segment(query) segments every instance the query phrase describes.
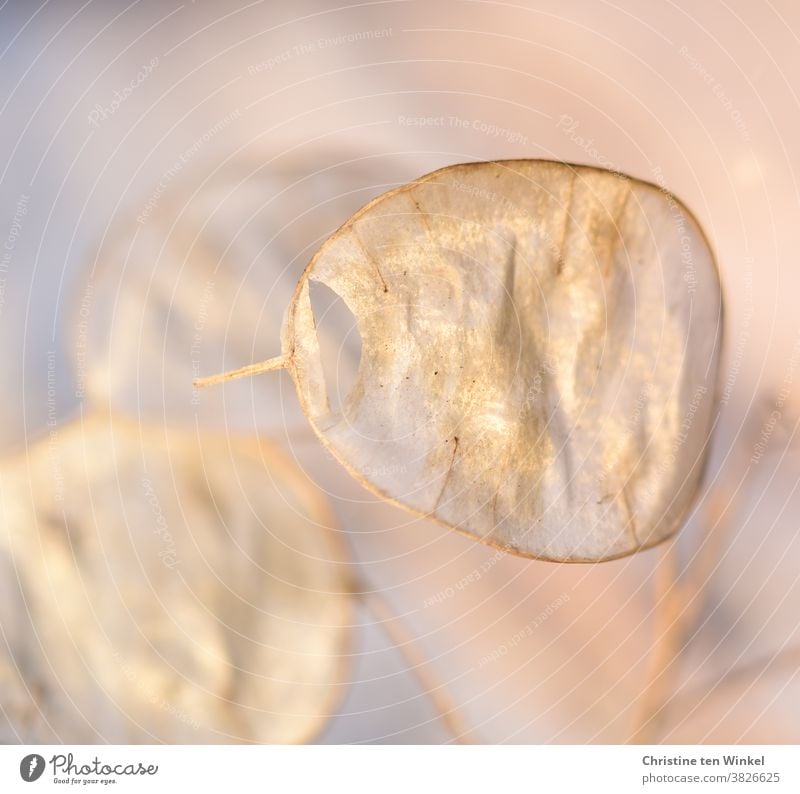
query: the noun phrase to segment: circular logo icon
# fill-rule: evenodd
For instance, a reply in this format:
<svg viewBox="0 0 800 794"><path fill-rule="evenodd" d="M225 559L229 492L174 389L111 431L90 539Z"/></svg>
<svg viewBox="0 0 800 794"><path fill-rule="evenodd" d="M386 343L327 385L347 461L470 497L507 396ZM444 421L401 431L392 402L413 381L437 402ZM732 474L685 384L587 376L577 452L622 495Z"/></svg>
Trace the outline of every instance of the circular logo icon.
<svg viewBox="0 0 800 794"><path fill-rule="evenodd" d="M45 760L41 755L35 754L31 754L24 757L20 764L20 774L23 780L27 782L32 782L38 780L44 771L45 765Z"/></svg>

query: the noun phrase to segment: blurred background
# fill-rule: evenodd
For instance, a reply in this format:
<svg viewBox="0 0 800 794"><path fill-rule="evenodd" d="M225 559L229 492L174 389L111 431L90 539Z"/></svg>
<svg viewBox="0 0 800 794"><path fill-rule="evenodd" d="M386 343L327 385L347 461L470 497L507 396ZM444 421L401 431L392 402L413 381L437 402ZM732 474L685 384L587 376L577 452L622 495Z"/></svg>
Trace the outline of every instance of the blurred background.
<svg viewBox="0 0 800 794"><path fill-rule="evenodd" d="M320 2L5 2L0 4L0 347L2 354L0 449L9 456L55 426L108 409L149 424L271 437L293 458L308 483L324 492L355 559L359 580L381 594L381 609L358 606L333 713L318 742L438 742L462 738L490 742L799 742L800 455L796 439L800 357L798 175L800 9L793 2L525 2L384 0L339 6ZM379 501L358 485L319 446L302 418L289 376L276 373L197 394L190 379L279 354L280 323L298 277L318 245L361 205L394 186L451 163L499 158L546 158L613 168L669 188L695 212L717 254L726 300L726 337L718 418L704 491L677 542L611 564L568 566L511 558ZM9 713L3 741L20 739ZM338 345L345 368L351 351Z"/></svg>

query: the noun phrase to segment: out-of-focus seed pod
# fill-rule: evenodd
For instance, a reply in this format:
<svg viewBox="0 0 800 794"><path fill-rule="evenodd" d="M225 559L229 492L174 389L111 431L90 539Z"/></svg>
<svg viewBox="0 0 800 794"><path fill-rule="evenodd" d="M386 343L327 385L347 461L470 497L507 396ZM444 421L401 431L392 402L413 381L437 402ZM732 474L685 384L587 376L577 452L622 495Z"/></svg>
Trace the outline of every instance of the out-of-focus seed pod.
<svg viewBox="0 0 800 794"><path fill-rule="evenodd" d="M4 742L302 742L319 731L343 692L352 604L347 560L326 504L288 459L267 442L135 426L118 418L101 417L56 430L0 469L0 506L3 518L0 540L2 645L0 649L0 736Z"/></svg>

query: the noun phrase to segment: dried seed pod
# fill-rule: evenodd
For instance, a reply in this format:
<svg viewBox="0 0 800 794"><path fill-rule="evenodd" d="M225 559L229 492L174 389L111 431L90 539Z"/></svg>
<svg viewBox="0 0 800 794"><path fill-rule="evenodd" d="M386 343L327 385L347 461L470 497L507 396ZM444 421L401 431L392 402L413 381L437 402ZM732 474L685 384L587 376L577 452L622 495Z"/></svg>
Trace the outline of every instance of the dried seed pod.
<svg viewBox="0 0 800 794"><path fill-rule="evenodd" d="M292 374L303 408L318 435L350 472L383 497L514 553L553 560L596 561L622 556L662 541L680 526L697 489L713 419L714 392L721 340L722 299L717 269L702 232L685 207L658 187L607 171L552 162L523 160L451 166L383 195L354 215L315 255L298 284L283 331L283 356L249 371L286 366ZM353 314L363 351L354 386L342 399L331 400L309 290L317 282L338 294Z"/></svg>
<svg viewBox="0 0 800 794"><path fill-rule="evenodd" d="M325 722L342 688L351 606L345 557L326 506L288 460L268 444L135 426L108 417L56 431L29 449L26 457L0 467L1 508L5 519L0 537L3 598L0 608L5 643L0 649L0 736L4 742L300 742L312 736Z"/></svg>

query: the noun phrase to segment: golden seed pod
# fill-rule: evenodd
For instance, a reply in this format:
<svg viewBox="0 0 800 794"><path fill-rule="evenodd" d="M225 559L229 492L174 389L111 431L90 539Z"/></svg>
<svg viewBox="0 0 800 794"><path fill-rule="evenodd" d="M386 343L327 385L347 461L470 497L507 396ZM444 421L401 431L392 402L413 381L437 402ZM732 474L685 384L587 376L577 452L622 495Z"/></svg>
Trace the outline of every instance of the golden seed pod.
<svg viewBox="0 0 800 794"><path fill-rule="evenodd" d="M722 334L722 295L714 258L695 219L674 197L655 186L608 171L547 161L523 160L451 166L385 194L363 208L322 245L300 280L284 325L282 357L245 369L245 373L288 367L304 410L316 433L351 473L380 496L514 554L560 561L598 561L622 556L665 540L682 524L698 487L714 415L714 396ZM318 338L311 289L320 283L338 295L352 314L363 348L355 382L346 394L336 394Z"/></svg>

